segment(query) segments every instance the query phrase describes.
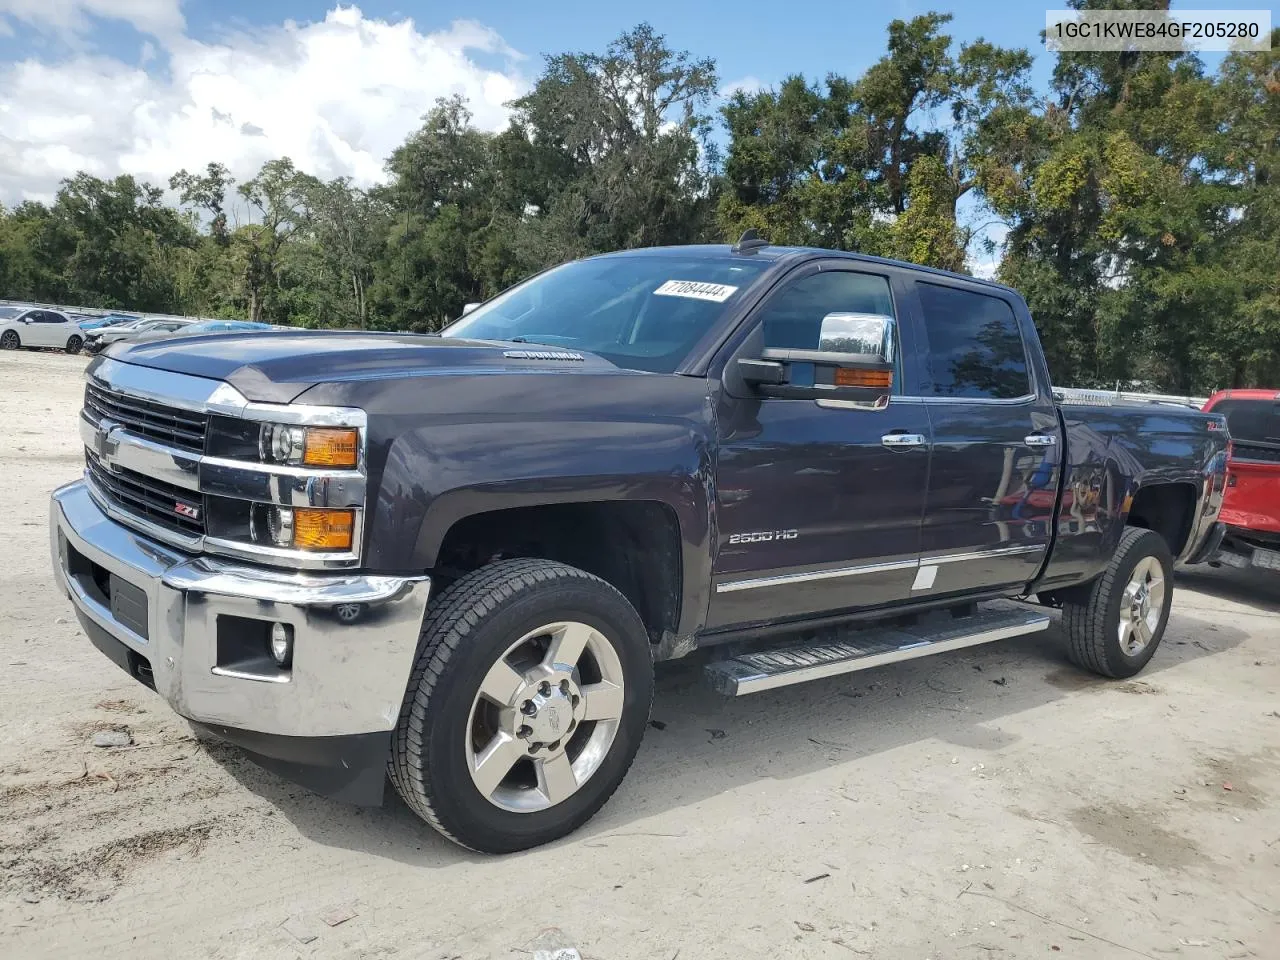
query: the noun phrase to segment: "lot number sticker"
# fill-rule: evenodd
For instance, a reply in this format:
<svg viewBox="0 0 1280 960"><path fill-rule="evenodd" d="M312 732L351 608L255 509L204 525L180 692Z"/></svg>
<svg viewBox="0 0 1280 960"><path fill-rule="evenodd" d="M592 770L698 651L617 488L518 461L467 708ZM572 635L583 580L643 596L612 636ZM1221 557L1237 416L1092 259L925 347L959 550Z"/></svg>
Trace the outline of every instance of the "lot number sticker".
<svg viewBox="0 0 1280 960"><path fill-rule="evenodd" d="M681 280L669 280L654 291L655 295L684 297L721 303L728 299L739 288L736 286Z"/></svg>

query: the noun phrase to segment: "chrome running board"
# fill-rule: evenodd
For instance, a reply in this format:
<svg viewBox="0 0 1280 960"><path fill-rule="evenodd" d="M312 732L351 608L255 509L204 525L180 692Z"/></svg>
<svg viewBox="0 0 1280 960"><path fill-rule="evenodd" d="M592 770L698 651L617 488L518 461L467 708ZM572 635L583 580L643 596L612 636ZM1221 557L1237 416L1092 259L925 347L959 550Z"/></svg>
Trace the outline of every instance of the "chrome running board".
<svg viewBox="0 0 1280 960"><path fill-rule="evenodd" d="M1046 630L1052 621L1047 614L1023 608L1004 608L982 609L973 615L914 626L858 630L823 631L827 637L846 637L789 643L747 653L706 665L706 679L717 692L733 697L837 675Z"/></svg>

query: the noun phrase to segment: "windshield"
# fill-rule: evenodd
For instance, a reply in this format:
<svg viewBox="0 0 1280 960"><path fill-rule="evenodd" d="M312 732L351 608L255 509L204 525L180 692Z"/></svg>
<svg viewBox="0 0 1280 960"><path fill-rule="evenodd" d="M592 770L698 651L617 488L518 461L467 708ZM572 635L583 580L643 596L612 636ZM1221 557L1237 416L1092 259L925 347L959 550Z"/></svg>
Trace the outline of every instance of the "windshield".
<svg viewBox="0 0 1280 960"><path fill-rule="evenodd" d="M11 319L16 317L22 312L22 308L0 306L0 319Z"/></svg>
<svg viewBox="0 0 1280 960"><path fill-rule="evenodd" d="M627 255L578 261L545 272L501 294L442 331L442 336L541 344L593 352L623 368L672 373L695 344L768 266L768 261L734 258Z"/></svg>

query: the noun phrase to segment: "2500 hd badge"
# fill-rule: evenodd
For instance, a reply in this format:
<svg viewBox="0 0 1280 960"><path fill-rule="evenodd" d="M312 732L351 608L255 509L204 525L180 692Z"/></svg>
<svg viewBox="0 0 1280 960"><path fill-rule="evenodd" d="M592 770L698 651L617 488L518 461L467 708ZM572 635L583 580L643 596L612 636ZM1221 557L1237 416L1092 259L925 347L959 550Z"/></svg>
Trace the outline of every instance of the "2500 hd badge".
<svg viewBox="0 0 1280 960"><path fill-rule="evenodd" d="M786 530L747 532L729 535L729 545L792 540L798 538L798 532L795 528Z"/></svg>

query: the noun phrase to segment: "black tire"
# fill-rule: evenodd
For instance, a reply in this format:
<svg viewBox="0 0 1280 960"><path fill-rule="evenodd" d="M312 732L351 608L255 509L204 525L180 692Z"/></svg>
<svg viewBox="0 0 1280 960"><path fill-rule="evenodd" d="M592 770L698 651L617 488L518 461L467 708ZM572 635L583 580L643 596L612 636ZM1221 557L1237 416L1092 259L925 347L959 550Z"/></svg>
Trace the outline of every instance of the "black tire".
<svg viewBox="0 0 1280 960"><path fill-rule="evenodd" d="M13 350L18 349L21 345L20 337L15 330L6 330L0 337L0 349Z"/></svg>
<svg viewBox="0 0 1280 960"><path fill-rule="evenodd" d="M1158 648L1167 625L1172 598L1173 556L1164 538L1154 531L1133 527L1125 529L1109 565L1100 577L1077 594L1063 597L1063 623L1066 635L1068 657L1077 665L1108 678L1126 678L1134 676L1144 668ZM1154 559L1162 575L1164 587L1159 605L1159 617L1150 639L1136 653L1127 652L1120 640L1121 618L1126 589L1140 564L1150 558Z"/></svg>
<svg viewBox="0 0 1280 960"><path fill-rule="evenodd" d="M647 726L653 691L653 666L647 632L630 602L610 584L584 571L555 561L516 559L492 563L457 580L431 604L424 619L417 658L394 737L389 773L397 792L417 815L454 842L481 853L510 853L556 840L581 826L603 806L622 781L635 756ZM616 654L624 677L622 710L615 735L596 771L567 799L537 812L514 812L496 805L475 786L467 754L472 705L483 678L516 640L546 624L563 620L584 622L604 636Z"/></svg>
<svg viewBox="0 0 1280 960"><path fill-rule="evenodd" d="M72 335L66 343L65 352L72 355L78 354L81 350L84 343L83 338L78 335Z"/></svg>

